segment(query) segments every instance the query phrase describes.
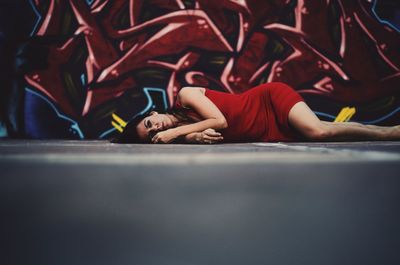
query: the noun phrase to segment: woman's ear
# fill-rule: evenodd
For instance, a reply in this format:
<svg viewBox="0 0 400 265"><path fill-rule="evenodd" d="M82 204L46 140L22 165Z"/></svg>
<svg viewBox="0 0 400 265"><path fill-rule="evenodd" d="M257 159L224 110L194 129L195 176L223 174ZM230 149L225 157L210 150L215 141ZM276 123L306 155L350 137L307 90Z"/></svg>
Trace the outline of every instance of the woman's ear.
<svg viewBox="0 0 400 265"><path fill-rule="evenodd" d="M151 111L150 114L151 115L157 115L159 113L155 111Z"/></svg>

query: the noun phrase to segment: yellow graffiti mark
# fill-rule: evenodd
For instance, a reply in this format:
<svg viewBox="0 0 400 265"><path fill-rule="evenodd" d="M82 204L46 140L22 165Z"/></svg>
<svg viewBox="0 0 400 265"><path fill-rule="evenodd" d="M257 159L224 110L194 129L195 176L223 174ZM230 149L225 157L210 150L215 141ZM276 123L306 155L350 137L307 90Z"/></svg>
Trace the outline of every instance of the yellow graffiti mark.
<svg viewBox="0 0 400 265"><path fill-rule="evenodd" d="M125 121L117 115L114 113L112 113L112 115L113 121L112 119L111 123L115 129L116 129L120 132L123 132L123 128L125 128L127 124L127 122Z"/></svg>
<svg viewBox="0 0 400 265"><path fill-rule="evenodd" d="M342 108L342 109L339 113L334 121L335 122L346 122L350 120L352 116L356 113L356 111L355 107L344 107L346 108Z"/></svg>
<svg viewBox="0 0 400 265"><path fill-rule="evenodd" d="M116 129L120 132L122 133L123 132L123 128L116 123L117 122L112 121L111 123L115 128Z"/></svg>
<svg viewBox="0 0 400 265"><path fill-rule="evenodd" d="M127 123L127 122L124 121L124 120L114 113L112 113L112 116L115 121L119 123L118 124L122 126L122 127L126 127Z"/></svg>

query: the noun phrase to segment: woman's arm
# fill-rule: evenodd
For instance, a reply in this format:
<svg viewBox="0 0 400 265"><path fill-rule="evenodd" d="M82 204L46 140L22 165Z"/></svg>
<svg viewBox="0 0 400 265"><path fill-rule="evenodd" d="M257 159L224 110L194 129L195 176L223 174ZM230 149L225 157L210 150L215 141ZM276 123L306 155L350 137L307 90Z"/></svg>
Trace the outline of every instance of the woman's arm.
<svg viewBox="0 0 400 265"><path fill-rule="evenodd" d="M228 126L226 119L222 113L213 102L204 95L202 88L190 87L184 87L179 91L178 97L183 107L187 107L197 112L204 120L197 122L191 124L179 126L162 132L157 133L152 140L153 143L167 143L172 141L173 139L190 134L191 133L201 132L209 128L216 130L223 129L227 128Z"/></svg>
<svg viewBox="0 0 400 265"><path fill-rule="evenodd" d="M178 97L183 107L187 107L193 110L199 114L203 119L202 121L191 124L180 126L175 128L178 132L179 136L188 134L194 132L200 132L210 128L217 130L220 129L225 129L228 125L226 119L222 113L212 101L207 97L206 97L202 88L190 87L184 87L179 91Z"/></svg>

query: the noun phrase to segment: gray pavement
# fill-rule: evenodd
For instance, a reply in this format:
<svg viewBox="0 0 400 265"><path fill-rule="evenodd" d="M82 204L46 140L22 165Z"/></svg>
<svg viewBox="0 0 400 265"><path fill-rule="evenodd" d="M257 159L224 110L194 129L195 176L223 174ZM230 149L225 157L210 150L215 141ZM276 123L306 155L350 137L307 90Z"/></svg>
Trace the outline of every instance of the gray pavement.
<svg viewBox="0 0 400 265"><path fill-rule="evenodd" d="M2 264L157 264L161 265L266 264L400 264L400 142L298 143L262 143L209 145L117 145L102 141L59 141L0 140L0 166L1 254Z"/></svg>

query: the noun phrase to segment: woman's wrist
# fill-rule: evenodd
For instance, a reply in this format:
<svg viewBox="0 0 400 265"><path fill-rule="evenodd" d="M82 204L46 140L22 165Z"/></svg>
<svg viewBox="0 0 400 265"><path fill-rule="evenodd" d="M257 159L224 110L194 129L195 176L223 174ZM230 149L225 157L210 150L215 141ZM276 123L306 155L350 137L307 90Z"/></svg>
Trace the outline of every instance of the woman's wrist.
<svg viewBox="0 0 400 265"><path fill-rule="evenodd" d="M201 143L202 141L202 133L201 132L198 132L194 133L194 138L197 143Z"/></svg>
<svg viewBox="0 0 400 265"><path fill-rule="evenodd" d="M175 139L179 137L184 136L180 133L179 129L175 128L170 128L172 129L169 129L174 136Z"/></svg>

